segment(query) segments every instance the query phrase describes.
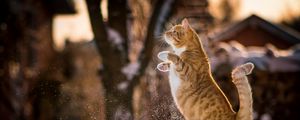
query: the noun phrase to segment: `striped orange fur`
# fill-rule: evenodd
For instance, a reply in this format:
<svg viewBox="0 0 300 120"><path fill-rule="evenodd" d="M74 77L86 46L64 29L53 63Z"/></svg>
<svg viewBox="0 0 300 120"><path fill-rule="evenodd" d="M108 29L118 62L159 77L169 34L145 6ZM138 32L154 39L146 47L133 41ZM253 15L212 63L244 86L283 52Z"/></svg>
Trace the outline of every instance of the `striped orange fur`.
<svg viewBox="0 0 300 120"><path fill-rule="evenodd" d="M190 26L187 20L188 19L184 19L181 24L173 26L170 30L166 31L164 36L167 43L170 44L174 51L171 52L167 51L163 51L158 54L158 57L165 63L170 63L169 74L169 80L171 88L172 95L175 102L178 108L183 115L187 120L248 120L252 119L252 109L252 103L251 90L246 75L250 74L254 66L250 63L240 66L235 69L232 74L233 82L236 84L240 98L241 105L239 112L237 113L233 110L231 105L225 95L216 83L212 76L208 59L206 54L201 43L200 39L197 34Z"/></svg>

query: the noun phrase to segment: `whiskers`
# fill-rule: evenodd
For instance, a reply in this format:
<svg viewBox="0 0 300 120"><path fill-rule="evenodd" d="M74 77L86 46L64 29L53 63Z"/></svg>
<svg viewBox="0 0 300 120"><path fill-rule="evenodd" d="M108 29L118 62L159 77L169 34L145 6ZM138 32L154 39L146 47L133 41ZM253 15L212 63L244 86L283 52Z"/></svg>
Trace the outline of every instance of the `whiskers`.
<svg viewBox="0 0 300 120"><path fill-rule="evenodd" d="M178 24L178 21L174 20L169 20L172 22L169 22L165 24L164 24L163 28L163 32L161 32L161 34L157 36L156 35L156 40L157 40L153 49L152 62L151 68L154 70L160 71L162 71L157 68L157 64L164 62L162 61L159 59L158 59L157 55L160 51L169 50L171 49L170 45L164 40L164 33L168 30L172 28L174 26Z"/></svg>
<svg viewBox="0 0 300 120"><path fill-rule="evenodd" d="M158 41L157 42L155 46L156 47L158 47L154 49L161 49L166 48L170 45L164 40L160 40Z"/></svg>
<svg viewBox="0 0 300 120"><path fill-rule="evenodd" d="M165 48L169 46L164 39L164 35L162 34L156 37L157 40L154 47L154 53L158 51L156 50L162 50L160 49Z"/></svg>
<svg viewBox="0 0 300 120"><path fill-rule="evenodd" d="M159 69L157 69L157 64L161 62L162 62L162 61L158 59L157 54L161 51L163 51L169 48L169 44L167 43L166 42L163 37L163 35L162 35L158 37L154 47L153 50L152 58L152 62L153 64L151 66L152 69L155 70L159 71Z"/></svg>

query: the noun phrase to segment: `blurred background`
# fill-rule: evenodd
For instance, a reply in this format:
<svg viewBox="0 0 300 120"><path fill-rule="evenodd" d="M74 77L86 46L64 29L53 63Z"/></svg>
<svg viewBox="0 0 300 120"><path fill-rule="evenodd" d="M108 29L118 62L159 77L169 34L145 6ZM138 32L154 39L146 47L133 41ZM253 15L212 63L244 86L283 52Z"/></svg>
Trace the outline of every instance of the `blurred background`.
<svg viewBox="0 0 300 120"><path fill-rule="evenodd" d="M231 82L230 72L236 66L250 61L256 65L254 71L249 77L253 92L254 108L254 120L296 120L300 118L298 114L300 96L298 88L300 83L300 0L294 0L39 0L1 0L0 9L0 95L0 118L4 120L130 120L183 120L182 116L178 111L172 99L166 73L159 72L155 67L160 61L155 57L158 52L164 50L169 50L169 46L164 43L162 36L164 31L168 29L173 25L179 23L183 18L187 18L200 37L210 59L213 76L224 91L237 112L239 104L236 88Z"/></svg>

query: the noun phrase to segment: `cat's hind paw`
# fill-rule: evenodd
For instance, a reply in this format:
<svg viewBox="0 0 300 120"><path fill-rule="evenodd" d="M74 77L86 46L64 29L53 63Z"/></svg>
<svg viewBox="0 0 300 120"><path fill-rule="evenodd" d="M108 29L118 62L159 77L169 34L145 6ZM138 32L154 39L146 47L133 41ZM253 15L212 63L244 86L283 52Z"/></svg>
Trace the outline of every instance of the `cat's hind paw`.
<svg viewBox="0 0 300 120"><path fill-rule="evenodd" d="M161 51L163 52L159 52L157 56L160 60L164 61L168 61L168 54L171 52L167 51Z"/></svg>
<svg viewBox="0 0 300 120"><path fill-rule="evenodd" d="M157 65L157 69L162 72L168 72L170 69L170 62L162 62Z"/></svg>

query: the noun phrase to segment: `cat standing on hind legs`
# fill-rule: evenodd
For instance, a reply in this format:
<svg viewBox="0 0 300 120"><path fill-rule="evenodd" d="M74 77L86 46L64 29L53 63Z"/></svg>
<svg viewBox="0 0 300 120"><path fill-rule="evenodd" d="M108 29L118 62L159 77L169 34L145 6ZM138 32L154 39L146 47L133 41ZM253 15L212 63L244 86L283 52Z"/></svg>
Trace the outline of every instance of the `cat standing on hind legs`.
<svg viewBox="0 0 300 120"><path fill-rule="evenodd" d="M181 24L173 26L170 30L166 31L164 35L166 42L173 48L173 52L167 51L163 51L158 54L158 58L164 61L156 67L163 72L169 71L169 81L172 95L176 105L185 118L187 120L252 120L252 95L250 86L246 75L250 74L254 66L252 63L244 64L234 69L232 73L233 82L236 86L238 90L240 102L240 108L238 112L233 111L232 107L227 98L223 92L212 77L209 62L200 40L197 34L190 26L186 18L184 19ZM165 65L169 64L168 70L162 70L162 65Z"/></svg>

